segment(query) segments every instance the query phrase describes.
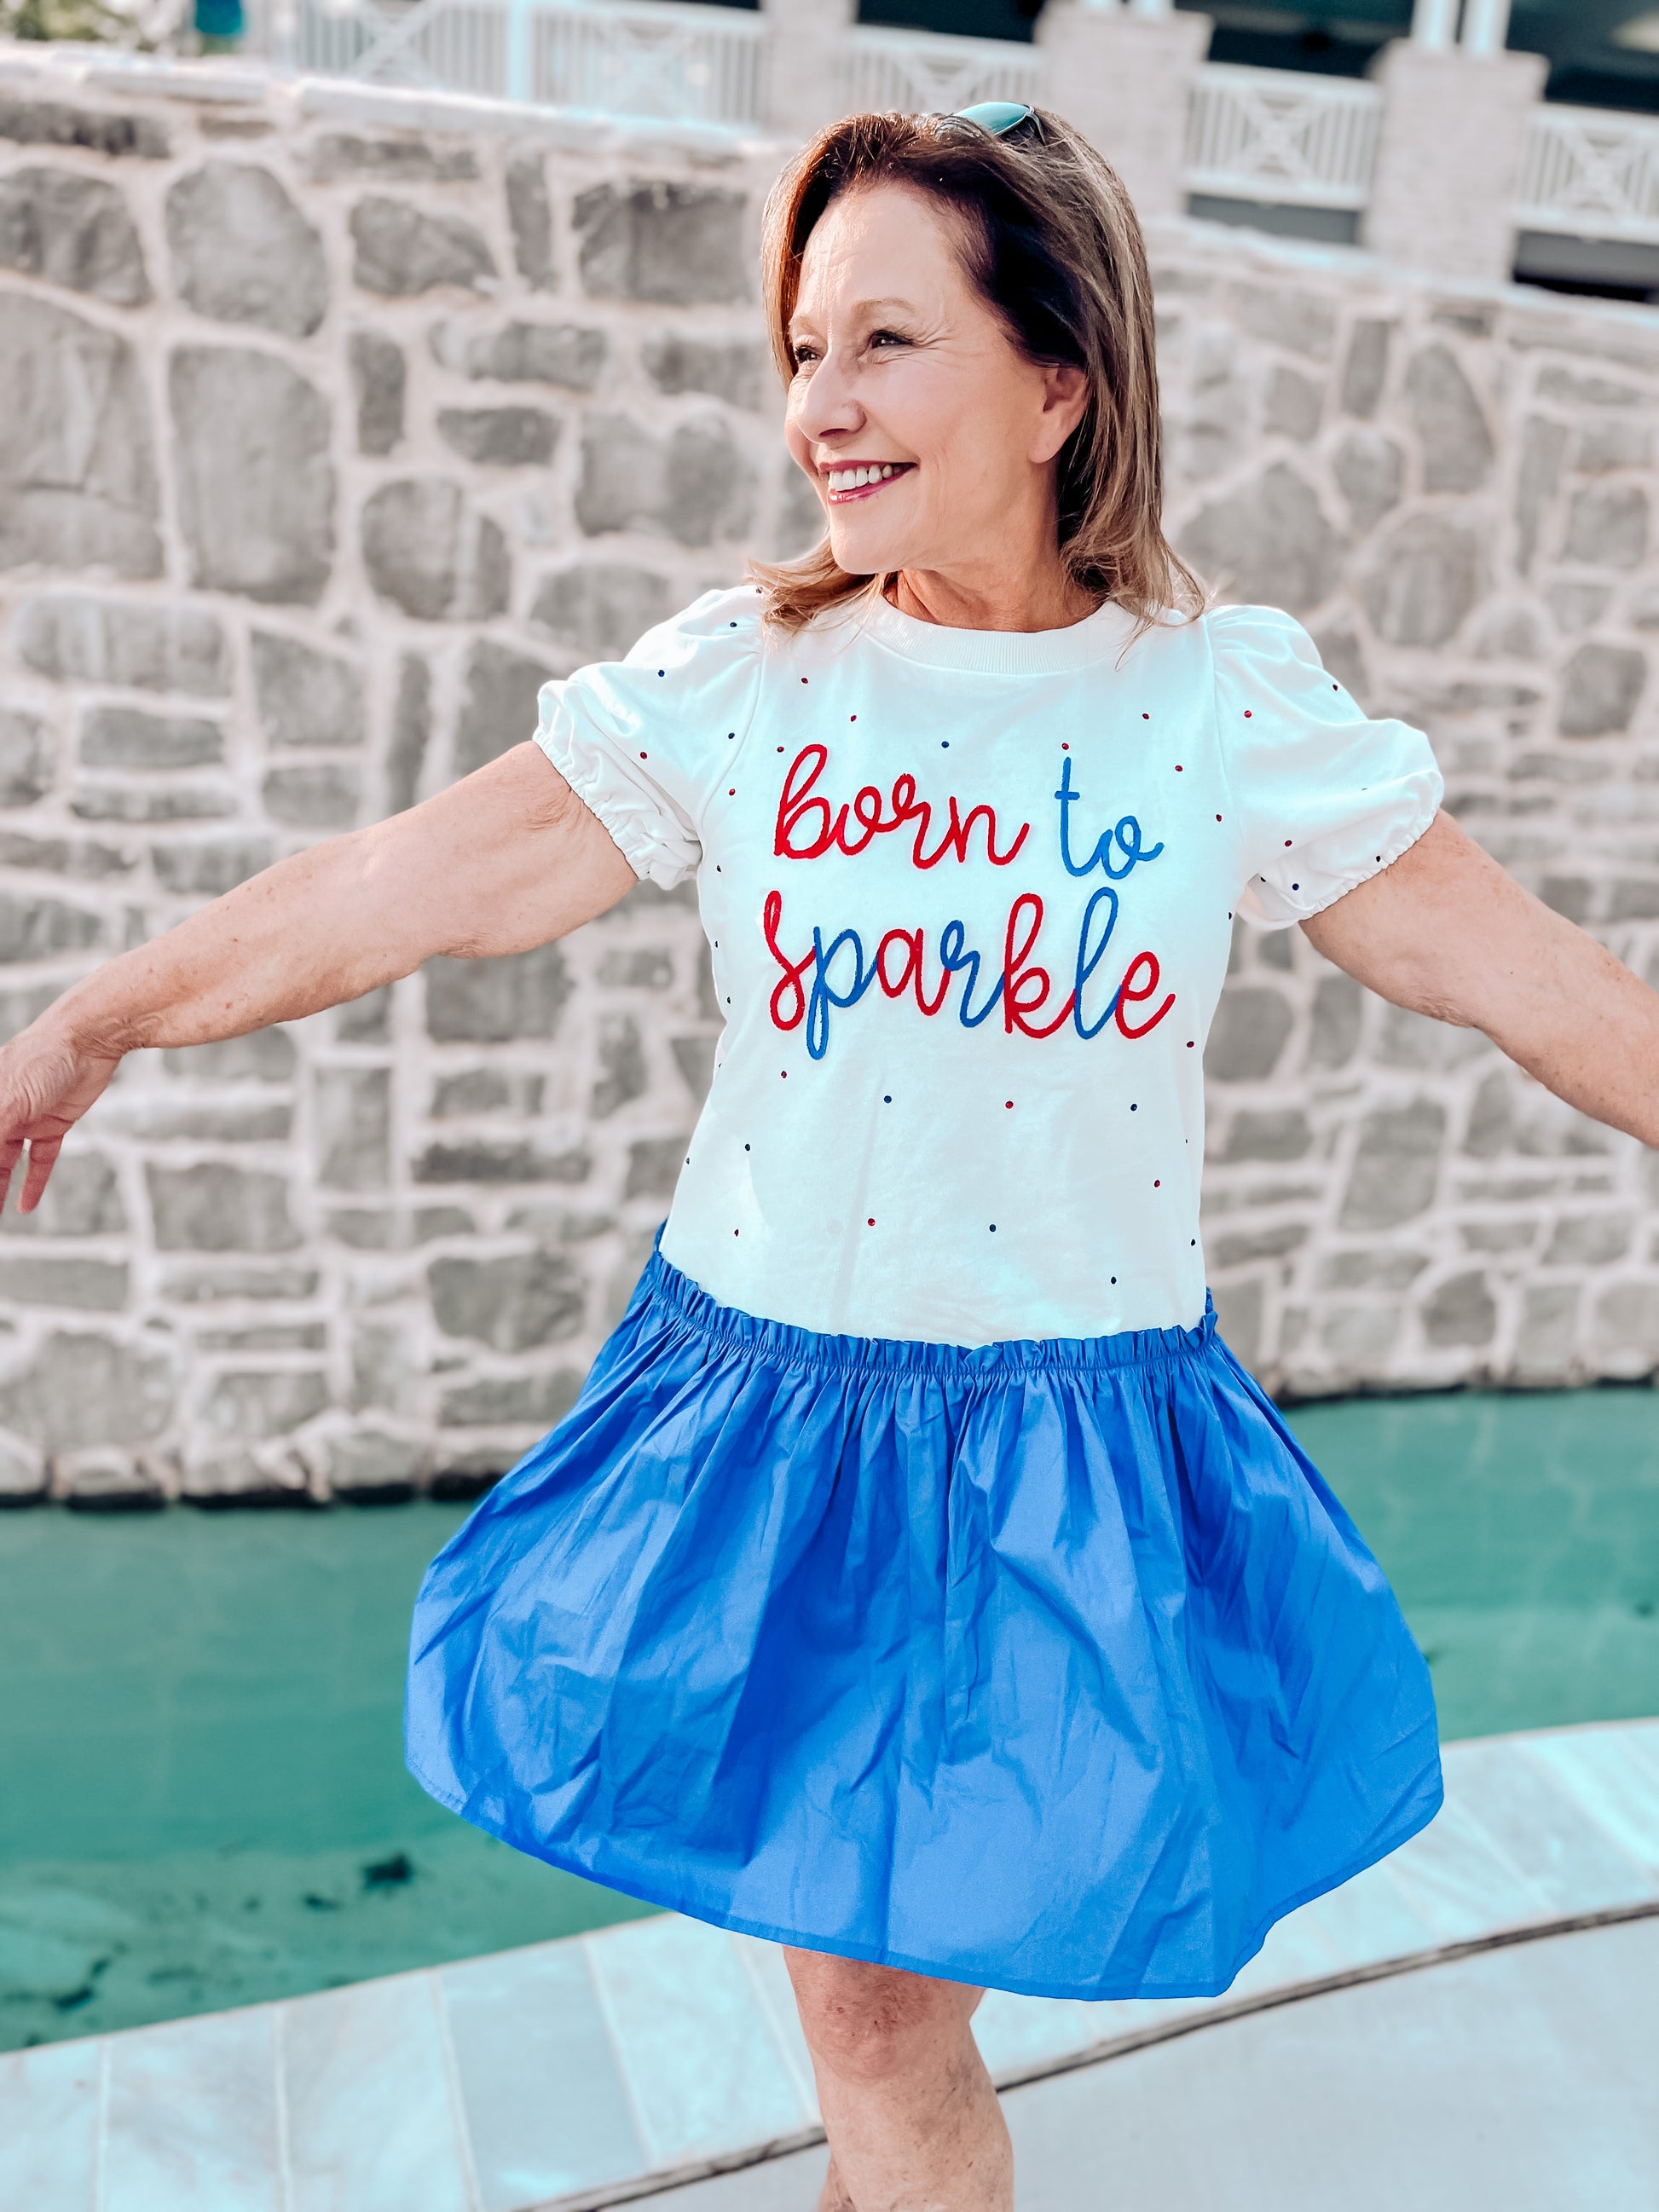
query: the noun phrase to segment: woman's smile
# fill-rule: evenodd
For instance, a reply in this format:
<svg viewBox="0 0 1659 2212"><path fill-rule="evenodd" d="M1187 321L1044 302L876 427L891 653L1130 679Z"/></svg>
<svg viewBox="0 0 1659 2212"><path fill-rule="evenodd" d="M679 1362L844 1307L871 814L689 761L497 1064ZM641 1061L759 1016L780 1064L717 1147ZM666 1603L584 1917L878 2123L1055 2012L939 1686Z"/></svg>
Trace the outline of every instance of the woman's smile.
<svg viewBox="0 0 1659 2212"><path fill-rule="evenodd" d="M837 505L872 496L887 483L914 469L914 462L840 461L821 466L830 502Z"/></svg>

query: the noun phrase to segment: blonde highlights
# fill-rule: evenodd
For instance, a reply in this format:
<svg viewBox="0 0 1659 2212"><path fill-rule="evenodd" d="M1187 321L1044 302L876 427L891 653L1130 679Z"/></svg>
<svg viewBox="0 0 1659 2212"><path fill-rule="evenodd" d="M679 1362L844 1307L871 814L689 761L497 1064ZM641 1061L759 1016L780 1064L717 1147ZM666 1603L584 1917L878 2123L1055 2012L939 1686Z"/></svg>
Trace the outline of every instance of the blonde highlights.
<svg viewBox="0 0 1659 2212"><path fill-rule="evenodd" d="M871 113L850 116L822 130L779 179L766 205L763 283L773 354L787 386L797 370L789 337L805 245L820 217L843 191L884 182L921 191L959 217L967 275L1028 359L1080 368L1090 392L1085 414L1058 456L1059 551L1073 581L1094 600L1113 599L1145 626L1174 611L1199 611L1203 589L1164 537L1163 468L1152 286L1140 224L1115 171L1071 126L1046 109L1003 138L951 116ZM793 630L831 609L884 589L888 578L853 575L838 567L827 538L795 561L750 564L770 623Z"/></svg>

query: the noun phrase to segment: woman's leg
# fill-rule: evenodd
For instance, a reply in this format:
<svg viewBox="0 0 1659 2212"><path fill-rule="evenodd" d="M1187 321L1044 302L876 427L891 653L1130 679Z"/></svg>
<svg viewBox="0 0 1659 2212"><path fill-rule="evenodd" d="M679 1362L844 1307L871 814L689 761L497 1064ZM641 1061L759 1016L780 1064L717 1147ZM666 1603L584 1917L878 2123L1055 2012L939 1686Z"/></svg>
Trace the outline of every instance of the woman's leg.
<svg viewBox="0 0 1659 2212"><path fill-rule="evenodd" d="M814 2068L832 2160L819 2212L1012 2212L1012 2150L997 2100L969 2025L982 1991L964 1985L817 1953L787 1948L785 1954Z"/></svg>

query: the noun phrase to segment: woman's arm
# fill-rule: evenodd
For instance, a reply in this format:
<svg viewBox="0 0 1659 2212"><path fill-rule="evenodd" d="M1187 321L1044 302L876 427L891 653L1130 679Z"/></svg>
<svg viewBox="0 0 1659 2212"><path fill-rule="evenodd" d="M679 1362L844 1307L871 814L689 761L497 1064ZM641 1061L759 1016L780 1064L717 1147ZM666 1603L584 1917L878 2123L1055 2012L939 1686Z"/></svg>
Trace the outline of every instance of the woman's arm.
<svg viewBox="0 0 1659 2212"><path fill-rule="evenodd" d="M114 960L75 986L0 1052L0 1205L25 1146L30 1157L20 1204L25 1212L37 1206L67 1132L101 1093L125 1052L140 1048L182 1046L236 1036L353 999L412 971L432 955L477 957L518 952L567 933L617 902L635 881L633 872L603 827L535 745L526 742L422 805L373 827L327 842L262 872L158 939Z"/></svg>
<svg viewBox="0 0 1659 2212"><path fill-rule="evenodd" d="M1443 812L1400 859L1301 926L1318 951L1392 1002L1450 1024L1480 1030L1555 1094L1600 1121L1659 1147L1659 997L1595 940L1528 892Z"/></svg>

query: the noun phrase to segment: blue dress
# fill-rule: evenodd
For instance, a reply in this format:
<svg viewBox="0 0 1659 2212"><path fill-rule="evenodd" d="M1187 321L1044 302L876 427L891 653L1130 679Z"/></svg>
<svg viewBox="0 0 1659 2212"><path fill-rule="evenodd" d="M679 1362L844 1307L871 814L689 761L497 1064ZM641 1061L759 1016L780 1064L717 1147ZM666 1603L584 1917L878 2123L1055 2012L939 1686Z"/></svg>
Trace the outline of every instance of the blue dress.
<svg viewBox="0 0 1659 2212"><path fill-rule="evenodd" d="M1399 855L1431 820L1441 787L1425 740L1399 724L1367 723L1285 617L1237 611L1135 640L1111 608L1072 630L1012 639L878 620L769 644L748 598L720 593L646 638L628 661L547 687L541 741L642 876L696 882L728 1022L717 1073L659 1244L572 1413L485 1498L428 1570L412 1626L408 1762L434 1797L520 1850L637 1897L758 1936L1016 1992L1091 1999L1221 1992L1279 1917L1388 1853L1433 1816L1442 1790L1428 1672L1370 1553L1267 1397L1218 1335L1199 1245L1200 1063L1236 916L1267 927L1313 913Z"/></svg>

